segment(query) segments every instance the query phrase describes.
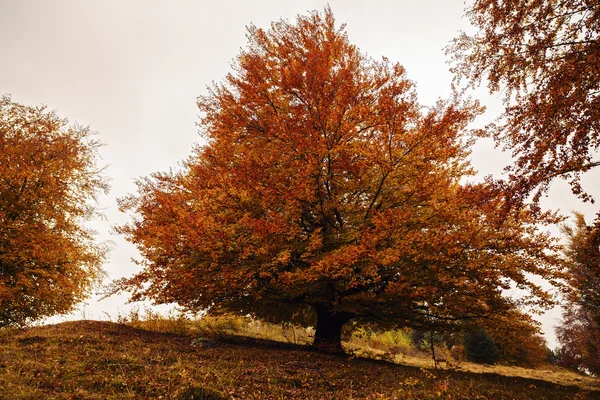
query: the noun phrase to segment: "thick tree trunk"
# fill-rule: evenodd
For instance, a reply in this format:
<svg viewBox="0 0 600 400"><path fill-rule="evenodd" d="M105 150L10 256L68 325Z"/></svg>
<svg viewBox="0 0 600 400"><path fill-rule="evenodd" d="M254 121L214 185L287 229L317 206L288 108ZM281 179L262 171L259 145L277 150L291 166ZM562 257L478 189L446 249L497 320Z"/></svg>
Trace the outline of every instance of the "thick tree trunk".
<svg viewBox="0 0 600 400"><path fill-rule="evenodd" d="M353 315L345 312L332 313L327 307L315 307L317 319L313 346L323 351L339 353L343 352L341 341L342 328L346 323L352 319Z"/></svg>

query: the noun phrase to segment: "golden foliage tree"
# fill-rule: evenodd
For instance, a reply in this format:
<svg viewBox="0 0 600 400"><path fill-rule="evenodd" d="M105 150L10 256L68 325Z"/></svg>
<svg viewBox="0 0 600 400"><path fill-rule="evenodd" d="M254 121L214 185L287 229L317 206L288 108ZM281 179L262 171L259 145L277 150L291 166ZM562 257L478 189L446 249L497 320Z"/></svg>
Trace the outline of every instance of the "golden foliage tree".
<svg viewBox="0 0 600 400"><path fill-rule="evenodd" d="M532 190L539 197L556 176L568 179L574 193L584 199L590 199L579 182L582 173L600 165L600 160L593 159L600 146L600 2L593 0L475 0L467 7L467 15L477 32L473 35L461 34L447 50L453 57L454 71L459 79L466 78L473 87L486 79L491 93L500 93L504 96L505 112L492 129L495 138L516 156L516 162L508 168L516 195L513 199L519 204Z"/></svg>
<svg viewBox="0 0 600 400"><path fill-rule="evenodd" d="M523 302L548 305L548 295L529 280L531 275L553 276L556 259L547 251L554 246L548 236L538 232L536 225L554 219L548 214L535 220L525 208L507 218L499 213L503 202L491 185L464 183L473 172L467 160L473 137L465 127L481 110L477 103L453 98L426 109L418 104L414 87L400 64L370 59L349 42L343 28L336 27L331 10L298 17L295 25L285 21L274 23L268 31L252 26L248 29L248 46L238 55L233 72L197 101L203 116L200 126L207 145L197 147L180 172L159 173L138 181L139 193L120 200L121 209L134 213L133 222L117 228L141 250L143 270L132 278L119 281L115 289L132 290L134 300L146 297L160 303L174 302L193 310L208 309L212 312L234 311L277 319L309 311L316 317L315 345L340 351L341 327L350 320L392 321L396 325L445 327L458 320L499 313L515 306L502 295L512 285L529 291Z"/></svg>
<svg viewBox="0 0 600 400"><path fill-rule="evenodd" d="M67 312L88 293L91 284L99 278L106 248L93 242L93 234L82 225L95 215L94 201L97 194L108 189L107 183L96 166L96 153L99 143L92 138L88 128L67 127L67 121L41 107L31 107L16 103L4 95L0 100L0 326L20 325L41 318Z"/></svg>

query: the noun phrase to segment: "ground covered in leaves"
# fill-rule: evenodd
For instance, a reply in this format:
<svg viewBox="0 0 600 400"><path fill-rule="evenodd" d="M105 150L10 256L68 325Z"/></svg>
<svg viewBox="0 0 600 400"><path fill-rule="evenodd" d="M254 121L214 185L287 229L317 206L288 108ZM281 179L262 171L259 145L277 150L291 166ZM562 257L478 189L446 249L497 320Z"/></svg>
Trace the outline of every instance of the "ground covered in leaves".
<svg viewBox="0 0 600 400"><path fill-rule="evenodd" d="M234 337L203 341L186 336L147 331L111 322L79 321L25 329L0 329L0 399L7 399L309 399L600 399L600 386L596 389L557 385L546 381L488 374L442 370L432 370L396 365L380 361L323 354L301 346Z"/></svg>

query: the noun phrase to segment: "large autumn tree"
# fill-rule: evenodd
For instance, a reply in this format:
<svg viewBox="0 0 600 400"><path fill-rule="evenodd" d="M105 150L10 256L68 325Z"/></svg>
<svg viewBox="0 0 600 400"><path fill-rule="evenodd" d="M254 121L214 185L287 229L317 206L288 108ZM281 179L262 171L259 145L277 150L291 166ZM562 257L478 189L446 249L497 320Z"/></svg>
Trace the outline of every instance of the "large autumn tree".
<svg viewBox="0 0 600 400"><path fill-rule="evenodd" d="M536 224L553 219L549 214L534 220L526 208L507 217L499 213L503 201L489 184L466 183L473 172L467 160L473 136L465 127L481 111L477 103L453 98L426 109L418 104L414 87L400 64L368 58L349 42L343 27L336 27L331 10L298 17L295 24L279 20L267 31L250 25L247 46L237 57L233 72L197 100L203 115L200 125L206 144L198 147L178 172L159 173L138 181L139 192L121 200L121 208L134 214L133 222L117 228L141 250L143 271L131 278L120 281L115 288L133 291L133 299L150 298L159 303L175 302L191 310L232 311L270 318L283 318L310 312L316 319L315 345L340 351L341 328L350 320L371 320L418 327L447 327L457 320L482 317L514 308L516 301L503 297L504 290L514 286L524 290L520 303L546 305L551 299L529 279L533 276L553 277L555 260L548 250L554 246L548 236L537 231Z"/></svg>
<svg viewBox="0 0 600 400"><path fill-rule="evenodd" d="M108 185L96 165L98 142L92 138L89 128L69 127L67 121L41 107L30 107L14 102L5 95L0 100L0 327L25 324L34 320L70 311L74 305L87 295L92 284L99 278L106 248L93 242L93 234L83 224L95 215L95 196L106 189Z"/></svg>
<svg viewBox="0 0 600 400"><path fill-rule="evenodd" d="M464 78L475 87L485 80L491 93L500 93L504 98L505 112L491 128L495 139L516 157L516 162L507 169L511 175L513 202L518 205L532 192L539 196L546 191L554 178L561 177L569 182L575 194L586 200L591 199L580 183L581 174L600 165L597 155L600 145L600 3L596 0L474 0L467 3L467 16L476 30L473 35L461 34L447 50L453 57L453 69L459 80Z"/></svg>

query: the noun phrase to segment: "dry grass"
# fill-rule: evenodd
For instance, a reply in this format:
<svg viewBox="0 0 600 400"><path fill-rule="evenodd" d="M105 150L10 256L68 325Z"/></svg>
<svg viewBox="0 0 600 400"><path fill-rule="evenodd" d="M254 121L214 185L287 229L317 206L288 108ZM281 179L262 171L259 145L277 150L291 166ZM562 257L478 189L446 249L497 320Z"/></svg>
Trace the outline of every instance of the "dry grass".
<svg viewBox="0 0 600 400"><path fill-rule="evenodd" d="M404 330L385 331L380 333L361 328L350 335L344 343L344 348L350 356L385 361L396 364L426 369L438 369L471 372L481 374L496 374L506 376L542 380L564 386L574 386L589 390L600 390L600 380L548 364L534 369L505 365L485 365L473 363L459 359L445 348L436 346L436 355L445 361L435 367L430 352L419 350L412 345L409 332ZM133 310L129 315L118 317L118 321L139 328L153 331L200 336L217 337L240 336L294 344L308 345L312 343L313 330L286 324L278 325L266 323L237 315L228 315L216 317L208 316L193 320L180 313L174 313L164 316L147 309L143 312Z"/></svg>
<svg viewBox="0 0 600 400"><path fill-rule="evenodd" d="M214 341L193 343L191 336L148 331L117 323L92 321L78 321L21 330L6 329L0 332L0 399L305 399L598 399L600 393L571 386L563 386L543 381L490 374L477 374L460 371L429 370L392 364L368 359L343 357L319 353L302 346L255 339L218 335Z"/></svg>
<svg viewBox="0 0 600 400"><path fill-rule="evenodd" d="M534 369L515 366L503 365L487 365L477 364L465 361L456 361L446 355L442 355L444 361L439 364L437 368L441 370L451 370L469 372L479 374L496 374L508 377L519 377L523 378L541 380L557 384L563 386L574 386L589 390L600 390L600 380L592 377L580 374L558 367L551 365L544 365ZM388 361L397 364L421 368L431 369L435 368L432 359L424 354L417 355L403 354L396 354L376 349L366 347L354 350L354 353L362 357Z"/></svg>

